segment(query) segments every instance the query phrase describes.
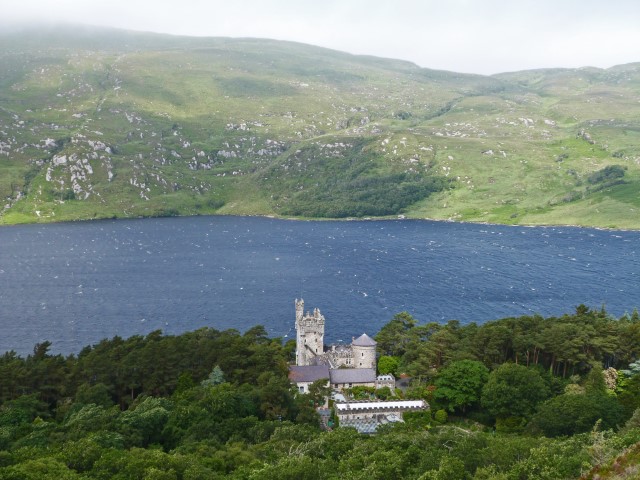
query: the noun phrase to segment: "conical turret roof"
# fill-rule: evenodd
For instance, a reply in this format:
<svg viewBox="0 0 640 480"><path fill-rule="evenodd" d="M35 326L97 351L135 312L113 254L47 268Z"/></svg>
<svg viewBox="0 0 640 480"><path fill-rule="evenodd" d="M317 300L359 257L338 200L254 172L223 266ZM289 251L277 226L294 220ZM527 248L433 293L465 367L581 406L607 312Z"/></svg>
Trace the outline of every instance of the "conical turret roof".
<svg viewBox="0 0 640 480"><path fill-rule="evenodd" d="M370 337L365 333L364 332L361 336L354 340L353 339L352 345L356 346L365 347L375 347L378 343Z"/></svg>

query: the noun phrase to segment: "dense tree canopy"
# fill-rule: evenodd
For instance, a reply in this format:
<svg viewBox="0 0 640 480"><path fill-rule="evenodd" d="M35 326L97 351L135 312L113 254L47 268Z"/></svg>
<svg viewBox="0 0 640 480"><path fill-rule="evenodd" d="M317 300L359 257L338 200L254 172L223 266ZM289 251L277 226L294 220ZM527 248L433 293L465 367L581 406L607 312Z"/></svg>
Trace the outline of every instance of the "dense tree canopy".
<svg viewBox="0 0 640 480"><path fill-rule="evenodd" d="M582 305L577 307L575 314L557 317L526 316L515 318L507 318L478 325L474 323L462 325L455 321L451 321L444 325L436 323L420 324L401 330L396 327L391 331L400 331L402 340L406 346L402 359L404 370L416 376L430 375L431 370L438 369L449 361L466 359L477 360L492 368L509 361L528 366L539 366L561 377L587 373L596 362L603 367L621 368L640 357L640 320L637 315L625 316L620 319L611 318L604 310L592 310ZM381 354L386 353L379 348Z"/></svg>
<svg viewBox="0 0 640 480"><path fill-rule="evenodd" d="M624 422L624 415L622 406L617 402L615 397L604 395L572 394L563 394L548 400L539 406L537 413L532 417L532 429L538 428L547 436L552 437L564 435L570 435L591 431L598 420L602 422L601 427L605 429L617 428Z"/></svg>
<svg viewBox="0 0 640 480"><path fill-rule="evenodd" d="M385 426L374 436L361 435L348 427L322 432L316 410L327 393L326 380L317 381L305 396L291 387L286 374L292 345L268 337L261 326L243 333L205 329L170 337L157 332L125 339L116 337L85 348L76 356L50 355L48 341L37 345L26 359L9 352L0 357L0 479L70 479L363 478L460 478L469 479L576 478L592 466L601 474L617 453L640 442L640 416L639 319L634 315L616 319L581 306L572 314L558 318L526 317L505 319L480 325L455 322L420 324L407 313L397 314L377 337L382 352L380 368L414 374L408 390L352 388L354 396L386 398L424 398L432 405L432 411L405 414L405 423Z"/></svg>

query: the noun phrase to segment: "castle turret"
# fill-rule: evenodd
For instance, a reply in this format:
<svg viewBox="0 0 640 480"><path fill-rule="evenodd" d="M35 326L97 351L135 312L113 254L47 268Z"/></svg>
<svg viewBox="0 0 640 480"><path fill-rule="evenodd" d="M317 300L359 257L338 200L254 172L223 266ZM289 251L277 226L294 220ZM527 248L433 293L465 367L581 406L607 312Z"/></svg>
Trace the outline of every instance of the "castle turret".
<svg viewBox="0 0 640 480"><path fill-rule="evenodd" d="M376 368L376 348L377 342L367 335L363 333L359 338L352 340L353 363L355 368Z"/></svg>
<svg viewBox="0 0 640 480"><path fill-rule="evenodd" d="M296 365L300 366L313 365L316 356L323 354L324 344L324 334L325 320L319 309L315 308L312 314L308 312L304 315L304 301L295 299L296 319L295 325L296 331Z"/></svg>
<svg viewBox="0 0 640 480"><path fill-rule="evenodd" d="M299 299L295 299L296 320L296 327L297 329L297 324L302 320L304 313L304 301L303 299L297 300Z"/></svg>

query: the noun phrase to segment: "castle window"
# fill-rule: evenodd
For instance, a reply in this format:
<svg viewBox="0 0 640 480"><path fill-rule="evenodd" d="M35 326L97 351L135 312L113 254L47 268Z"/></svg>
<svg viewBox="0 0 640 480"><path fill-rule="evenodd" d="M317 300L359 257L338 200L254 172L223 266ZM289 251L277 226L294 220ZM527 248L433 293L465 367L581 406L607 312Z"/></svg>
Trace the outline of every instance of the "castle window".
<svg viewBox="0 0 640 480"><path fill-rule="evenodd" d="M363 353L362 351L361 356L364 357L364 352Z"/></svg>

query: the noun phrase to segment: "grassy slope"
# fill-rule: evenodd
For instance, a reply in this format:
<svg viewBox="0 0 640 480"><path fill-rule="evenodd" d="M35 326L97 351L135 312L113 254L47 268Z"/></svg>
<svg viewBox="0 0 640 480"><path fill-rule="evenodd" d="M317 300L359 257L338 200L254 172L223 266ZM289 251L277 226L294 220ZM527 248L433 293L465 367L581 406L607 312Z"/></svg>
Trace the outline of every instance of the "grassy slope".
<svg viewBox="0 0 640 480"><path fill-rule="evenodd" d="M638 189L640 178L640 64L607 69L544 70L485 77L427 70L405 62L352 55L294 43L249 39L204 39L74 28L64 32L25 33L4 37L0 51L0 195L4 200L0 224L120 216L217 213L232 214L277 214L319 212L309 206L334 204L324 212L365 212L356 202L385 203L391 213L405 213L411 217L528 224L574 224L620 228L640 228ZM586 180L593 172L613 164L626 166L625 183L596 188ZM445 191L395 199L435 178L447 180ZM349 204L349 190L370 188L353 196L363 199ZM380 182L406 182L381 190Z"/></svg>
<svg viewBox="0 0 640 480"><path fill-rule="evenodd" d="M582 70L530 72L498 76L511 84L511 89L496 96L465 99L456 120L461 123L481 125L484 136L456 142L453 153L449 142L447 157L453 173L463 174L461 188L438 198L438 205L428 204L418 211L418 215L502 223L561 224L565 223L625 228L638 228L639 222L636 214L638 183L638 144L635 140L640 111L637 106L640 92L637 65L617 73L613 70L590 73L586 79ZM626 178L629 183L586 195L585 181L589 174L611 164L620 164L628 167ZM581 130L587 131L593 144L578 136ZM580 193L576 200L566 202L569 192ZM478 156L479 149L494 150L492 155Z"/></svg>

